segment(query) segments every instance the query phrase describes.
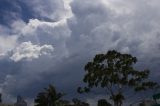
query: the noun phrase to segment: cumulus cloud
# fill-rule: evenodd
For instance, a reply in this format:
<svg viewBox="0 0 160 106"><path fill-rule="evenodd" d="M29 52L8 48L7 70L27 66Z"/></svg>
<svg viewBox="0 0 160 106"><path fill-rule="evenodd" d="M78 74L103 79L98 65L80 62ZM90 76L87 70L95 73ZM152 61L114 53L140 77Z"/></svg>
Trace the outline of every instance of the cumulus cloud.
<svg viewBox="0 0 160 106"><path fill-rule="evenodd" d="M72 3L71 5L74 16L74 20L71 20L69 25L72 31L73 36L76 36L79 41L84 43L80 45L82 45L86 44L91 46L89 47L94 47L91 45L97 46L96 48L100 51L107 49L117 49L121 51L126 51L126 50L130 53L131 53L135 54L139 56L142 54L144 57L148 55L153 56L152 58L156 55L158 55L157 52L149 52L154 50L155 49L154 51L159 51L158 42L159 38L158 35L159 31L156 29L159 28L159 27L157 17L159 17L159 11L157 15L156 7L154 7L150 4L157 1L148 1L148 2L144 0L138 1L127 1L121 0L117 1L111 0L106 1L104 0L95 1L93 2L92 0L84 1L86 3L82 3L82 2L78 0L73 2ZM92 49L96 51L98 51L93 48ZM147 14L150 13L152 14Z"/></svg>
<svg viewBox="0 0 160 106"><path fill-rule="evenodd" d="M24 87L25 86L31 86L36 89L42 88L52 81L60 88L67 92L71 92L73 96L72 90L81 84L81 80L83 76L83 66L97 53L105 52L110 49L115 49L127 53L131 53L139 58L141 67L146 67L154 69L155 74L158 70L160 55L159 56L160 48L160 23L159 1L155 0L150 1L144 0L124 1L126 0L75 0L49 0L45 1L41 0L28 1L24 0L23 2L34 11L35 17L31 19L27 22L22 19L18 19L11 24L9 29L3 26L0 27L1 34L0 35L0 53L4 54L9 51L12 51L8 54L10 59L14 60L14 62L20 66L20 71L16 72L16 75L9 72L5 73L6 79L11 78L6 75L13 74L12 78L16 80L18 84L23 86L19 86L18 91L22 92L21 88L22 88L33 93L32 88ZM17 87L11 84L13 82L7 81L7 86L9 93L16 92ZM49 54L54 58L46 58ZM20 61L22 60L33 60L31 61ZM24 80L17 80L22 79Z"/></svg>
<svg viewBox="0 0 160 106"><path fill-rule="evenodd" d="M58 21L62 19L64 19L64 17L69 17L67 16L71 15L71 13L70 8L68 4L69 4L71 0L49 0L45 1L41 0L36 0L32 1L24 0L23 2L26 4L30 7L31 7L35 14L35 18L36 17L43 20L52 21Z"/></svg>
<svg viewBox="0 0 160 106"><path fill-rule="evenodd" d="M63 57L67 57L68 55L68 51L66 47L67 39L71 38L70 37L71 32L67 24L67 19L65 19L55 22L47 22L36 19L30 19L29 23L27 23L27 24L22 21L16 21L12 26L14 30L13 31L18 34L17 35L18 37L17 42L21 43L22 42L26 42L30 41L35 44L40 45L46 45L44 44L50 45L54 45L55 50L55 54L54 55L60 58Z"/></svg>
<svg viewBox="0 0 160 106"><path fill-rule="evenodd" d="M8 51L12 49L13 49L17 42L16 43L17 37L18 36L0 36L0 54L4 54Z"/></svg>
<svg viewBox="0 0 160 106"><path fill-rule="evenodd" d="M13 51L13 53L11 57L10 58L10 59L15 61L16 62L24 59L29 60L35 59L40 57L38 56L47 55L51 55L51 54L53 51L54 50L52 46L50 45L43 45L41 46L32 44L31 42L23 42L23 43L16 47Z"/></svg>

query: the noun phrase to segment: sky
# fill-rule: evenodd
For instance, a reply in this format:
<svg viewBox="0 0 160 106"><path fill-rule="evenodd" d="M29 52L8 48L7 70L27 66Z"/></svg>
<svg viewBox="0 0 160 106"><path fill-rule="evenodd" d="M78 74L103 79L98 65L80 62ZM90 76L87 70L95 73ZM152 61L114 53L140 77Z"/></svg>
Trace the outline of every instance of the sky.
<svg viewBox="0 0 160 106"><path fill-rule="evenodd" d="M84 95L79 95L76 91L77 87L83 85L82 79L85 73L84 68L85 64L93 58L95 54L101 53L105 53L109 50L113 50L114 49L123 53L129 53L138 58L137 66L141 69L147 68L151 70L151 78L158 82L159 81L160 47L160 1L158 0L0 0L0 92L1 90L4 102L14 102L17 95L22 95L29 103L33 103L33 99L36 97L37 93L41 91L50 84L53 84L58 90L67 94L67 98L72 98L74 97L83 98L94 106L95 106L95 99L106 96L100 91L98 91L93 94L85 95L88 98L84 98Z"/></svg>

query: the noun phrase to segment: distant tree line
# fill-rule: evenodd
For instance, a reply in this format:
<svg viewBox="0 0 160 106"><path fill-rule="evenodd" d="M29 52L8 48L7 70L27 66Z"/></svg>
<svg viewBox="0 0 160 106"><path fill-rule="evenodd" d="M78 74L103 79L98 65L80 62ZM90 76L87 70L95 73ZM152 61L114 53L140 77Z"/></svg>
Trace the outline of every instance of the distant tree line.
<svg viewBox="0 0 160 106"><path fill-rule="evenodd" d="M105 54L97 54L93 59L93 60L87 63L84 68L86 73L84 76L83 81L88 86L84 87L78 87L77 91L80 93L91 92L91 88L98 87L99 87L103 88L106 92L106 98L109 97L109 99L102 99L98 100L97 106L122 106L127 97L128 96L124 94L129 88L133 90L135 92L145 91L149 89L154 89L159 88L159 87L158 83L151 81L148 79L150 72L148 69L142 70L138 70L133 66L137 63L137 58L132 56L131 54L123 54L114 50L110 50L112 51L109 51ZM43 91L39 93L38 94L36 99L35 100L35 106L89 106L89 104L78 99L74 99L71 101L63 100L62 97L66 94L62 93L58 93L53 85L48 85L50 86Z"/></svg>

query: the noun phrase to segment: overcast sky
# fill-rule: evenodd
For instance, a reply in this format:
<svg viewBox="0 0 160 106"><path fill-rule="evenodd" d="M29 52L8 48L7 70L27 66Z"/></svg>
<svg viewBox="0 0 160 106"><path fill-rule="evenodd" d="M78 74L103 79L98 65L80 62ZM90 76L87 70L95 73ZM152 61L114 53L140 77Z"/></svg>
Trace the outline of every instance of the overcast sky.
<svg viewBox="0 0 160 106"><path fill-rule="evenodd" d="M160 0L72 0L0 0L0 91L2 92L4 101L14 102L17 95L21 95L27 99L27 101L32 101L39 91L41 91L51 83L55 85L58 90L67 93L68 98L78 97L79 98L84 98L76 92L77 87L83 84L82 80L84 73L84 65L93 58L96 53L104 53L110 50L115 49L123 53L130 53L138 58L138 67L142 69L147 68L151 69L151 74L154 79L158 81L159 76L160 54ZM94 100L104 95L101 93L96 93L96 96L90 94L85 100L94 104Z"/></svg>

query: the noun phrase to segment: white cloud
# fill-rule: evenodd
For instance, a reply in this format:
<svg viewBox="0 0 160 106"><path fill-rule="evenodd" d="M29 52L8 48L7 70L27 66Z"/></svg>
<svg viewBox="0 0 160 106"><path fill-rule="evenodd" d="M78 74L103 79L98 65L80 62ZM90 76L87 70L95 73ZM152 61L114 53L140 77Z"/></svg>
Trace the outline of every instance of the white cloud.
<svg viewBox="0 0 160 106"><path fill-rule="evenodd" d="M10 50L14 48L14 47L17 43L17 36L0 36L0 54L3 54Z"/></svg>
<svg viewBox="0 0 160 106"><path fill-rule="evenodd" d="M41 83L41 73L45 73L49 74L55 72L64 72L74 70L83 71L83 65L91 58L97 53L106 51L110 49L116 49L126 53L131 53L138 57L142 57L139 61L144 62L150 61L145 66L149 67L152 66L157 70L153 63L154 62L158 67L160 55L159 53L160 51L160 29L160 23L159 0L146 1L148 0L136 0L132 1L120 0L73 0L72 2L69 0L61 1L63 0L49 0L45 1L39 0L35 0L33 1L26 1L30 7L34 9L36 15L38 14L39 19L30 19L28 23L21 20L17 20L17 21L13 23L11 29L0 28L0 31L4 33L0 35L0 52L2 56L8 51L12 51L10 55L10 59L14 60L15 62L23 60L32 60L25 63L24 62L20 72L15 75L14 79L23 79L23 81L18 80L17 83L24 86L32 84L35 80L35 75L37 78L37 82ZM43 58L43 60L39 58L43 55L48 57L48 54L53 56L54 58L52 61L47 58ZM17 87L13 85L12 89L8 88L14 92L13 89ZM52 54L53 49L52 45L54 45L54 53ZM65 80L67 80L64 76L60 76ZM8 87L12 83L8 82ZM48 18L49 21L44 19L42 18ZM94 100L87 100L92 102ZM71 5L68 4L71 2ZM157 59L157 61L153 60ZM34 73L32 77L32 73ZM45 79L49 79L48 77Z"/></svg>
<svg viewBox="0 0 160 106"><path fill-rule="evenodd" d="M11 31L8 27L2 26L0 24L0 33L1 31L0 36L0 59L5 56L6 56L7 52L13 49L17 43L18 36L16 34L12 34L11 36Z"/></svg>
<svg viewBox="0 0 160 106"><path fill-rule="evenodd" d="M127 52L135 54L138 56L147 57L150 55L152 59L153 57L158 55L159 58L158 52L160 52L159 46L159 42L160 38L158 36L160 31L156 29L158 28L159 30L159 26L160 22L157 17L160 17L160 13L157 10L158 6L156 6L155 5L158 1L150 1L142 0L138 1L138 0L134 1L114 0L98 0L100 1L92 0L83 1L75 0L77 1L73 1L71 6L74 15L74 19L76 19L76 23L75 25L75 20L71 20L70 24L69 24L73 34L78 38L77 42L82 43L76 46L90 46L91 51L95 50L95 52L98 51L102 51L110 49L117 49L121 51L125 51L123 50L127 48ZM85 49L85 47L83 51L87 50ZM152 51L157 51L153 53ZM151 6L153 5L155 6L156 7Z"/></svg>
<svg viewBox="0 0 160 106"><path fill-rule="evenodd" d="M70 4L71 0L47 0L45 1L41 0L37 0L31 1L26 0L22 1L28 4L26 5L30 5L28 6L31 7L35 13L35 16L38 17L46 19L53 21L58 21L63 19L71 15L72 15L70 9L69 2Z"/></svg>
<svg viewBox="0 0 160 106"><path fill-rule="evenodd" d="M16 62L24 59L29 61L33 59L36 59L43 55L51 55L51 54L53 51L54 50L52 46L50 45L43 45L41 46L32 44L31 42L24 42L18 46L12 51L13 53L10 58L10 59L15 61Z"/></svg>

